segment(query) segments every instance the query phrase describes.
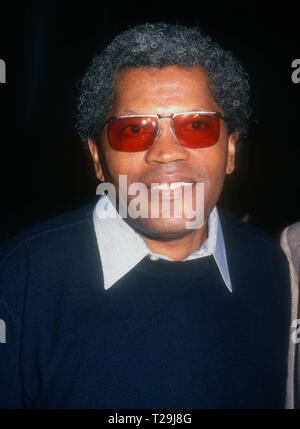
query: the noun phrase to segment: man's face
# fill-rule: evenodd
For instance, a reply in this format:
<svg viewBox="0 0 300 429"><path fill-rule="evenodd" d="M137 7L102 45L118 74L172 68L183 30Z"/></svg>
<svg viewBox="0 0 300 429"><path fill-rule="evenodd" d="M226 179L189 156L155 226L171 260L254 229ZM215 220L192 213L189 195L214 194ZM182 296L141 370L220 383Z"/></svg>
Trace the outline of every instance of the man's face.
<svg viewBox="0 0 300 429"><path fill-rule="evenodd" d="M224 121L220 119L220 133L218 141L215 145L205 148L191 149L183 146L177 142L171 131L171 118L161 118L160 123L161 132L151 146L146 150L139 152L123 152L114 150L109 143L105 127L99 149L90 139L89 145L94 161L96 173L99 180L115 184L118 198L119 186L119 175L126 175L128 188L132 183L145 183L149 190L147 198L150 205L151 194L150 189L152 183L168 183L181 182L204 183L204 215L205 221L215 205L221 192L225 176L233 171L234 167L235 144L237 137L237 132L229 136ZM130 69L119 72L116 82L116 97L113 105L107 117L140 114L168 114L193 111L223 112L219 105L215 102L210 93L206 74L199 66L185 69L174 66L169 66L161 69L155 68ZM180 237L191 232L186 226L187 219L184 215L180 218L162 218L161 211L158 218L149 217L145 218L129 219L130 223L140 232L150 237L164 239ZM191 196L193 208L196 208L196 198L195 185L192 185L192 192ZM174 212L174 198L169 198L170 207ZM136 196L128 196L128 205L132 199Z"/></svg>

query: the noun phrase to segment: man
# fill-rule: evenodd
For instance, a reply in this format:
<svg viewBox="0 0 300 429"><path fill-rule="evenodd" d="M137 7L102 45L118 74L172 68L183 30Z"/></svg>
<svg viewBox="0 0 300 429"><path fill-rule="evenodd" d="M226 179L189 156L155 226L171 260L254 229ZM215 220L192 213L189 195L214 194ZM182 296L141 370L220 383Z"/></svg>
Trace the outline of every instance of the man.
<svg viewBox="0 0 300 429"><path fill-rule="evenodd" d="M290 320L290 302L287 263L279 247L269 237L237 220L220 215L216 207L226 174L233 173L237 142L246 131L249 116L247 76L238 60L198 30L163 23L137 26L117 36L103 52L95 58L80 84L78 131L90 149L102 194L96 207L66 214L36 227L9 242L3 251L1 266L1 317L6 323L6 343L1 345L1 407L54 408L284 408L286 390L288 337Z"/></svg>
<svg viewBox="0 0 300 429"><path fill-rule="evenodd" d="M290 340L288 356L288 376L287 399L286 404L288 408L300 408L300 356L299 352L300 332L299 288L300 255L300 221L285 228L282 232L280 241L289 263L291 283L291 299L292 303L291 308L291 325Z"/></svg>

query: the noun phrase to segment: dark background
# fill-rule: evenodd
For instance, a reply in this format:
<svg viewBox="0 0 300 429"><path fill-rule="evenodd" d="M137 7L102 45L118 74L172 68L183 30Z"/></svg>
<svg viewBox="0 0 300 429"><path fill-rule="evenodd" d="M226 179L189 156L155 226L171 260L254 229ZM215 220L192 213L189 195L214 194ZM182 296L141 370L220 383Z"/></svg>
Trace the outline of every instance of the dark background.
<svg viewBox="0 0 300 429"><path fill-rule="evenodd" d="M251 76L253 119L247 140L239 154L235 173L227 179L219 206L240 217L250 213L250 222L278 238L282 229L289 224L300 220L299 197L300 84L294 84L291 79L293 59L300 58L299 16L296 1L266 5L262 2L190 1L173 2L167 1L112 2L106 1L74 3L54 0L44 1L5 2L0 9L0 58L6 61L7 84L0 84L0 143L1 177L0 240L4 239L22 228L69 209L82 205L95 199L96 184L90 159L74 129L74 119L76 111L76 82L83 74L92 56L98 53L118 32L138 23L164 21L192 26L197 24L226 48L235 52Z"/></svg>

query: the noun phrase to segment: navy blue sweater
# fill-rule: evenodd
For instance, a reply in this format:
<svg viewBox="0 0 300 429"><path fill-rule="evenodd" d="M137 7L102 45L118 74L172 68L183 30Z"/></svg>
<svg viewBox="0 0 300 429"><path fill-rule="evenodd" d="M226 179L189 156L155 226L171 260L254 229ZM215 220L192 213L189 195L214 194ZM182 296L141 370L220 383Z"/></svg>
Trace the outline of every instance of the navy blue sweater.
<svg viewBox="0 0 300 429"><path fill-rule="evenodd" d="M251 408L284 408L285 395L290 305L289 280L287 263L278 245L269 237L232 218L221 216L233 292L228 291L212 256L183 262L152 261L147 257L108 290L104 291L101 264L90 209L82 209L63 215L30 229L8 241L1 249L0 282L0 318L6 323L6 343L0 344L0 408Z"/></svg>

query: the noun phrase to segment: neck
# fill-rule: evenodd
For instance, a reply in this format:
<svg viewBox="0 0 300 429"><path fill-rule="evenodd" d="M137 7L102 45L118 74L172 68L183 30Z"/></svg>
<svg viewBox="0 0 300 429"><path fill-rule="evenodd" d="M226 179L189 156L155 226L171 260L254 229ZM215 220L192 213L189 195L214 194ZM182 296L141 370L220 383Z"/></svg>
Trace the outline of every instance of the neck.
<svg viewBox="0 0 300 429"><path fill-rule="evenodd" d="M185 259L192 253L197 250L199 250L202 244L207 238L207 222L205 222L202 228L193 231L189 234L184 236L175 238L170 240L165 240L153 239L143 235L139 233L142 237L153 254L155 253L168 256L171 259L175 261L181 261Z"/></svg>

